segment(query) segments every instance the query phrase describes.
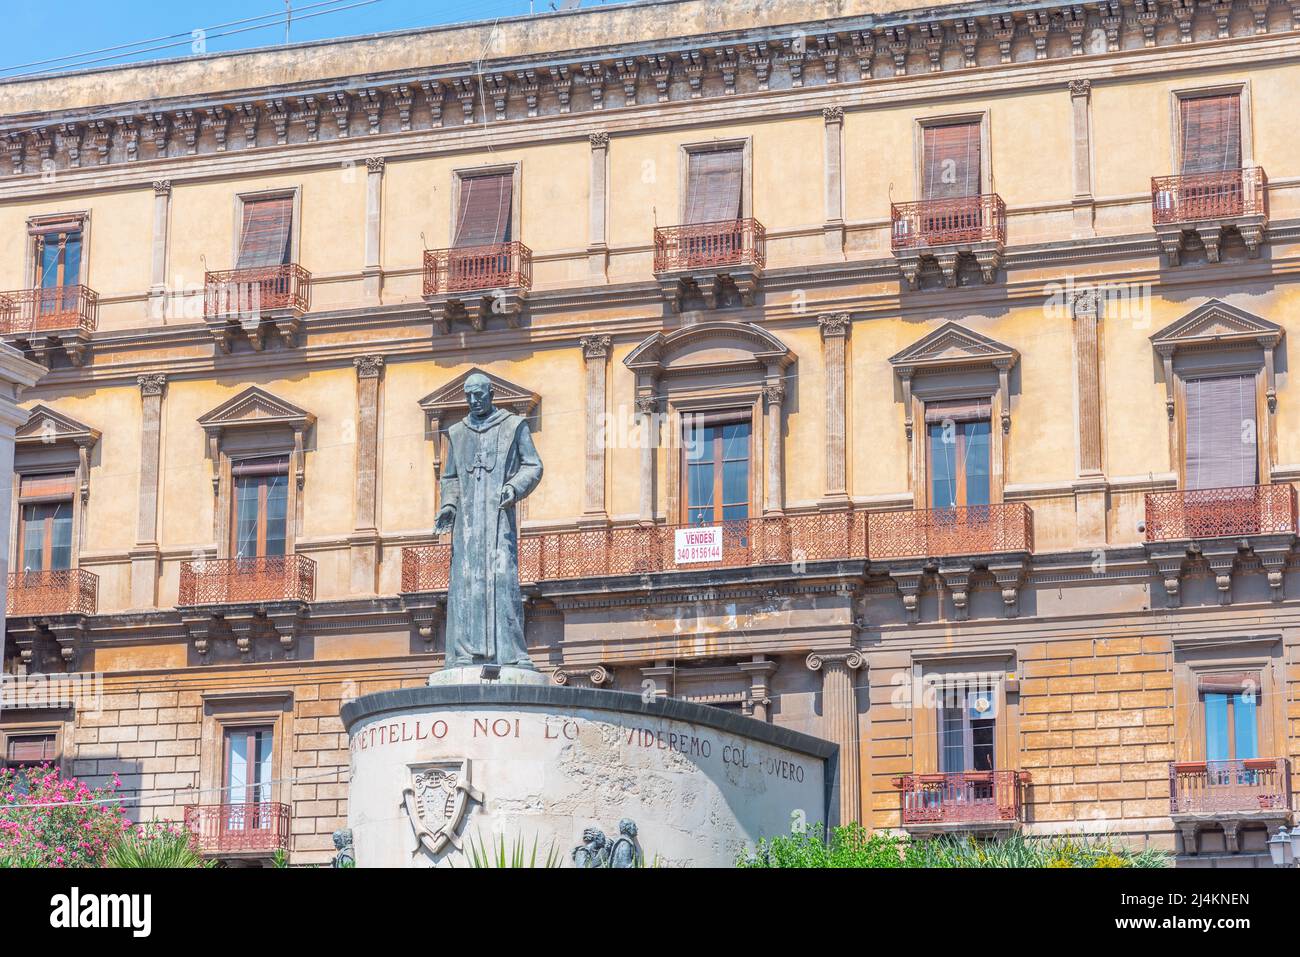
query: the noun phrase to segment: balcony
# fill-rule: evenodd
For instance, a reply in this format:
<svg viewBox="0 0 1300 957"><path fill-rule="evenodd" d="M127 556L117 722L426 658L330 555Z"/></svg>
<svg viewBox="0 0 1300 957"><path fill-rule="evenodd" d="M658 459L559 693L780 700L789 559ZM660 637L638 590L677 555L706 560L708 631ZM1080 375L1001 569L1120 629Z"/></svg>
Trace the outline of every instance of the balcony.
<svg viewBox="0 0 1300 957"><path fill-rule="evenodd" d="M601 529L550 532L520 537L520 579L526 582L784 564L793 562L864 558L866 553L866 513L859 510L832 513L759 518L721 523L715 526L643 525ZM402 593L415 593L445 590L449 582L450 547L449 543L403 548ZM709 533L706 547L678 554L679 532L705 532L718 528L717 534Z"/></svg>
<svg viewBox="0 0 1300 957"><path fill-rule="evenodd" d="M310 602L315 598L316 562L300 554L273 557L191 561L182 563L178 601L179 606L281 602Z"/></svg>
<svg viewBox="0 0 1300 957"><path fill-rule="evenodd" d="M482 331L491 315L502 315L511 328L516 328L532 282L532 251L520 241L506 243L425 251L423 262L423 296L430 309L437 331L446 335L454 319L467 319L477 331Z"/></svg>
<svg viewBox="0 0 1300 957"><path fill-rule="evenodd" d="M901 558L938 558L951 556L1027 552L1033 551L1033 512L1025 503L1003 503L990 505L874 513L870 516L867 553L874 560Z"/></svg>
<svg viewBox="0 0 1300 957"><path fill-rule="evenodd" d="M893 786L902 792L902 826L921 830L994 830L1015 828L1022 820L1022 789L1031 779L1030 773L1007 770L936 773L906 775L893 779Z"/></svg>
<svg viewBox="0 0 1300 957"><path fill-rule="evenodd" d="M1195 855L1201 850L1201 833L1206 830L1223 832L1223 850L1235 854L1241 849L1240 834L1244 827L1270 832L1291 820L1291 780L1289 760L1284 757L1238 760L1173 762L1169 765L1171 817L1181 833L1183 853Z"/></svg>
<svg viewBox="0 0 1300 957"><path fill-rule="evenodd" d="M288 851L290 844L290 808L287 804L264 802L258 803L187 806L184 810L184 826L194 834L200 850L205 856L224 856L256 858L273 856L277 851Z"/></svg>
<svg viewBox="0 0 1300 957"><path fill-rule="evenodd" d="M295 344L301 318L310 308L312 275L298 264L280 265L205 273L204 319L222 353L230 353L235 334L243 332L254 349L261 352L269 332L276 334L284 345L291 347Z"/></svg>
<svg viewBox="0 0 1300 957"><path fill-rule="evenodd" d="M1236 170L1158 177L1151 179L1153 225L1171 267L1178 265L1192 233L1202 242L1208 262L1219 262L1223 232L1235 232L1241 237L1250 258L1256 258L1267 228L1267 177L1262 167L1248 167Z"/></svg>
<svg viewBox="0 0 1300 957"><path fill-rule="evenodd" d="M988 285L995 281L1006 241L1006 206L997 193L975 196L891 204L891 248L908 289L921 288L923 266L929 263L936 265L947 288L959 285L963 261L973 260L978 267L982 281Z"/></svg>
<svg viewBox="0 0 1300 957"><path fill-rule="evenodd" d="M87 286L74 285L48 288L32 288L0 293L0 335L6 340L30 349L39 361L49 364L47 354L50 344L61 346L73 365L81 366L92 334L97 328L98 294Z"/></svg>
<svg viewBox="0 0 1300 957"><path fill-rule="evenodd" d="M98 575L78 568L52 571L12 573L8 577L8 584L6 616L11 617L36 617L66 615L91 616L97 612Z"/></svg>
<svg viewBox="0 0 1300 957"><path fill-rule="evenodd" d="M1147 493L1145 503L1145 539L1149 543L1273 534L1292 534L1296 532L1297 494L1293 484L1283 484Z"/></svg>
<svg viewBox="0 0 1300 957"><path fill-rule="evenodd" d="M765 267L765 228L755 218L742 219L661 227L654 230L654 257L653 270L660 283L663 296L674 312L679 312L694 298L702 299L705 307L711 309L735 300L746 306L752 305L758 282Z"/></svg>

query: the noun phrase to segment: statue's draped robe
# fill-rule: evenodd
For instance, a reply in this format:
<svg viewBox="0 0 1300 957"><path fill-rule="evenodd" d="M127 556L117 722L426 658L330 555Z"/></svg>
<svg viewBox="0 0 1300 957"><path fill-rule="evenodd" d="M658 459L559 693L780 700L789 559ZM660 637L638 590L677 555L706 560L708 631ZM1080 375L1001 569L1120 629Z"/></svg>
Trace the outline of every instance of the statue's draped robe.
<svg viewBox="0 0 1300 957"><path fill-rule="evenodd" d="M470 416L448 428L449 452L441 483L442 504L455 506L446 626L446 668L485 662L533 667L525 646L522 599L518 578L518 539L516 505L499 508L503 486L513 486L517 502L529 494L541 480L542 466L526 422L522 417L498 408L481 421Z"/></svg>

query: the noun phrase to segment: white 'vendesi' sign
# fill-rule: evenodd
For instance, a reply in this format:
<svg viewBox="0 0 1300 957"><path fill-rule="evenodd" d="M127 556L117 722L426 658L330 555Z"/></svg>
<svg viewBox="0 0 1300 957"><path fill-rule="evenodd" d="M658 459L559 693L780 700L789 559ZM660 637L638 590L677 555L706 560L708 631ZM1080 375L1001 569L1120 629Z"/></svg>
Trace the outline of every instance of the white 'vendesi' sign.
<svg viewBox="0 0 1300 957"><path fill-rule="evenodd" d="M721 561L723 557L723 530L719 525L708 527L694 527L675 530L675 564L681 564Z"/></svg>

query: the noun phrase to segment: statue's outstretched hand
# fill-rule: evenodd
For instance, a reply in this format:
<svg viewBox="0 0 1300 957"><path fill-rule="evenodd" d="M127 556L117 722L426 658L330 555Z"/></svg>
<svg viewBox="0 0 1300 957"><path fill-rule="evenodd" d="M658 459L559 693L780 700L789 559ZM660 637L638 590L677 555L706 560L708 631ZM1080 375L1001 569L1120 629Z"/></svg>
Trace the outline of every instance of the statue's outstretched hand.
<svg viewBox="0 0 1300 957"><path fill-rule="evenodd" d="M440 511L436 520L434 528L434 534L442 534L451 531L455 518L456 511L453 505L445 505Z"/></svg>
<svg viewBox="0 0 1300 957"><path fill-rule="evenodd" d="M514 487L508 484L502 487L499 507L503 509L509 506L515 501L517 496Z"/></svg>

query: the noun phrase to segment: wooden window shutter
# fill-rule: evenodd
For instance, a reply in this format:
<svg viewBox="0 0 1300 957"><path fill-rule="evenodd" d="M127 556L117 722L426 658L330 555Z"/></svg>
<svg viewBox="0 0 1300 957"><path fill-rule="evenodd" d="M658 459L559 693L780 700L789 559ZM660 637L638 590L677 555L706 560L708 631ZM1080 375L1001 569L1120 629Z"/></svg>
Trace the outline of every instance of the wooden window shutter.
<svg viewBox="0 0 1300 957"><path fill-rule="evenodd" d="M55 499L70 499L74 496L75 478L74 473L59 473L55 474L22 475L20 479L20 500L27 501L38 499L44 500Z"/></svg>
<svg viewBox="0 0 1300 957"><path fill-rule="evenodd" d="M1181 99L1182 144L1181 173L1186 174L1229 171L1241 169L1241 147L1240 95L1234 93Z"/></svg>
<svg viewBox="0 0 1300 957"><path fill-rule="evenodd" d="M686 223L701 223L733 221L742 217L743 149L696 150L688 153Z"/></svg>
<svg viewBox="0 0 1300 957"><path fill-rule="evenodd" d="M955 422L984 421L991 419L991 400L987 397L941 402L927 402L925 408L925 422L930 423L939 423L949 419Z"/></svg>
<svg viewBox="0 0 1300 957"><path fill-rule="evenodd" d="M977 196L981 194L981 127L978 121L926 127L923 134L923 199L930 200Z"/></svg>
<svg viewBox="0 0 1300 957"><path fill-rule="evenodd" d="M459 248L492 245L512 241L512 222L513 178L512 173L499 173L469 176L462 176L460 182L460 200L453 246Z"/></svg>
<svg viewBox="0 0 1300 957"><path fill-rule="evenodd" d="M13 763L38 763L55 760L57 756L55 748L55 734L35 734L9 737L6 746L6 761Z"/></svg>
<svg viewBox="0 0 1300 957"><path fill-rule="evenodd" d="M1254 375L1191 379L1186 382L1186 426L1187 438L1186 461L1186 484L1189 489L1208 489L1257 485L1258 467L1256 433L1256 388Z"/></svg>
<svg viewBox="0 0 1300 957"><path fill-rule="evenodd" d="M290 238L292 218L292 197L244 201L243 206L243 220L238 259L236 269L248 269L282 265L290 262Z"/></svg>

